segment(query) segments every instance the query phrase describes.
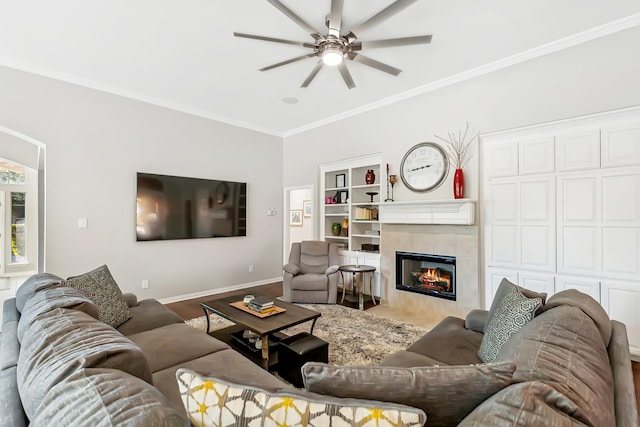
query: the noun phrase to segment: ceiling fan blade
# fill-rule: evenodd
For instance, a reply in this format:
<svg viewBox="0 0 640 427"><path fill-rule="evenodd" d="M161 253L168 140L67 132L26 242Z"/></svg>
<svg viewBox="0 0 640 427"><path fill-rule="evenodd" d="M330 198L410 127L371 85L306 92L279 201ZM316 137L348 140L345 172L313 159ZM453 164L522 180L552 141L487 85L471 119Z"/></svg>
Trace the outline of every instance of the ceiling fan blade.
<svg viewBox="0 0 640 427"><path fill-rule="evenodd" d="M292 20L307 32L315 40L319 40L323 37L314 28L286 6L278 0L266 0L271 4Z"/></svg>
<svg viewBox="0 0 640 427"><path fill-rule="evenodd" d="M332 0L331 5L331 9L329 19L329 24L328 26L329 30L329 34L338 38L340 37L340 34L342 22L342 17L344 1L342 0Z"/></svg>
<svg viewBox="0 0 640 427"><path fill-rule="evenodd" d="M358 38L361 33L387 19L409 6L418 0L398 0L393 3L353 29L343 36L350 42L352 42Z"/></svg>
<svg viewBox="0 0 640 427"><path fill-rule="evenodd" d="M268 66L259 69L259 71L265 71L285 65L302 60L307 58L316 56L315 52L305 55L304 55L297 57Z"/></svg>
<svg viewBox="0 0 640 427"><path fill-rule="evenodd" d="M305 80L302 84L301 87L305 88L308 87L311 82L315 77L323 66L324 65L322 60L319 60Z"/></svg>
<svg viewBox="0 0 640 427"><path fill-rule="evenodd" d="M311 48L314 48L314 43L309 43L303 42L284 39L262 36L236 32L233 32L234 36L236 37L253 39L271 42L281 43Z"/></svg>
<svg viewBox="0 0 640 427"><path fill-rule="evenodd" d="M348 88L349 89L355 88L355 84L351 75L344 61L337 66L340 73L344 81Z"/></svg>
<svg viewBox="0 0 640 427"><path fill-rule="evenodd" d="M391 66L370 58L354 52L351 52L348 56L349 59L362 64L396 76L402 72L402 70Z"/></svg>
<svg viewBox="0 0 640 427"><path fill-rule="evenodd" d="M432 35L424 35L426 36L405 37L401 38L378 40L368 41L364 41L352 44L352 50L356 50L378 48L401 46L421 44L426 44L430 43L432 39Z"/></svg>

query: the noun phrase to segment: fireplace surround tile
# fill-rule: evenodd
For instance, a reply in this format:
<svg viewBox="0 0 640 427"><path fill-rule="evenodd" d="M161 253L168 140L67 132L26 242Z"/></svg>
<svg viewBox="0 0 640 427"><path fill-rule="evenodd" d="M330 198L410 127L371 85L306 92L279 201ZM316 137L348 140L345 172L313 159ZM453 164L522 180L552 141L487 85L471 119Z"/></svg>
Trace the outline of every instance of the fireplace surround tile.
<svg viewBox="0 0 640 427"><path fill-rule="evenodd" d="M380 268L383 291L383 303L393 309L412 313L423 321L426 316L431 321L437 321L449 315L464 317L470 310L480 308L479 269L479 243L477 226L438 225L406 225L384 224L381 231L381 263ZM412 252L452 256L456 257L457 293L456 302L435 297L395 289L395 251Z"/></svg>

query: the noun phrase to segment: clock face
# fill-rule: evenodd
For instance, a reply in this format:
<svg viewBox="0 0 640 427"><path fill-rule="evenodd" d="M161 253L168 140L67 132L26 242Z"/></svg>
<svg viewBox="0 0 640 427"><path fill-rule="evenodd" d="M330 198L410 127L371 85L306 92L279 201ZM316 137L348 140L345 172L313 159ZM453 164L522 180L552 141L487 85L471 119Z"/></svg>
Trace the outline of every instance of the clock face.
<svg viewBox="0 0 640 427"><path fill-rule="evenodd" d="M401 178L404 184L410 189L414 191L431 191L443 183L448 171L448 157L440 146L434 143L425 142L416 145L407 151L402 160L400 170Z"/></svg>

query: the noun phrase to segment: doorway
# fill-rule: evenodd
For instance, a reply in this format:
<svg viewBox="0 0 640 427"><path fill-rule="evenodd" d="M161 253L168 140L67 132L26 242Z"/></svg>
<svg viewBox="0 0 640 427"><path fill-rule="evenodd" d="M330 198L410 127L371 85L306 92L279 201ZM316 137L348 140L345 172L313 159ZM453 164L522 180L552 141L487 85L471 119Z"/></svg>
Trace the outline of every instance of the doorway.
<svg viewBox="0 0 640 427"><path fill-rule="evenodd" d="M317 210L315 205L314 188L311 184L306 186L286 187L284 190L283 228L284 232L283 239L283 264L287 263L292 242L299 242L305 240L314 240L316 233L316 224Z"/></svg>

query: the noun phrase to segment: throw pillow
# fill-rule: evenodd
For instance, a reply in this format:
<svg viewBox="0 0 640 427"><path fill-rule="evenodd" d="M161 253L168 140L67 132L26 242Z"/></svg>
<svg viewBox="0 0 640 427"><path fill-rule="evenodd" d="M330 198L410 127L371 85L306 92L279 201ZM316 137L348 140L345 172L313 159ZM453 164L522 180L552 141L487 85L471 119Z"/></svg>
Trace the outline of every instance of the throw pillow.
<svg viewBox="0 0 640 427"><path fill-rule="evenodd" d="M511 361L497 364L475 365L403 367L379 366L336 366L315 362L308 362L301 368L306 391L340 397L382 400L404 404L424 410L427 415L429 426L455 426L478 405L492 395L510 384L516 366Z"/></svg>
<svg viewBox="0 0 640 427"><path fill-rule="evenodd" d="M517 289L520 293L528 298L541 298L542 304L536 313L541 312L546 301L547 293L541 293L521 287L511 282L507 278L503 278L494 296L487 318L485 325L485 332L489 323L495 315L495 313L500 302L510 289Z"/></svg>
<svg viewBox="0 0 640 427"><path fill-rule="evenodd" d="M529 321L534 318L536 310L543 304L541 298L528 298L522 294L519 290L514 287L508 290L504 296L499 302L496 310L493 316L488 322L478 353L479 358L486 363L495 361L499 351L504 343L505 343Z"/></svg>
<svg viewBox="0 0 640 427"><path fill-rule="evenodd" d="M179 389L183 403L193 425L197 426L266 425L309 426L354 426L374 425L397 426L423 426L426 421L426 416L422 410L398 404L355 399L342 399L294 390L274 393L259 388L238 384L222 379L205 377L187 369L179 368L176 373Z"/></svg>
<svg viewBox="0 0 640 427"><path fill-rule="evenodd" d="M82 275L71 277L64 281L63 285L77 289L82 292L94 302L98 309L99 320L117 329L117 327L132 317L125 299L120 289L111 274L107 266L104 265L96 269Z"/></svg>

